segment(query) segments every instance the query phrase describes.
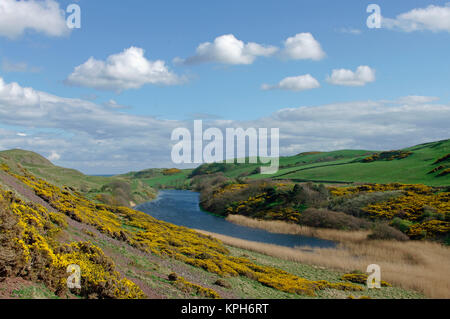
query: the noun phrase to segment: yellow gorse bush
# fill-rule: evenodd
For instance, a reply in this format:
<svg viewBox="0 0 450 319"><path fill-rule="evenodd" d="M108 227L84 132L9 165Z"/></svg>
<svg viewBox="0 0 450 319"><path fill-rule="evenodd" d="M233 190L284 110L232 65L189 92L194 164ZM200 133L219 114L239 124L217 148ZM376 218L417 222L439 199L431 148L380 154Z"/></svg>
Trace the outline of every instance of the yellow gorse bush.
<svg viewBox="0 0 450 319"><path fill-rule="evenodd" d="M17 267L11 275L19 275L32 280L42 281L57 293L64 293L67 288L67 275L66 270L68 265L75 264L81 268L81 290L75 292L83 296L93 296L103 298L145 298L144 294L138 286L121 276L115 269L114 263L104 254L102 250L91 243L76 242L69 245L57 243L56 235L66 226L65 216L60 213L49 212L42 206L30 203L25 203L11 192L6 192L0 189L0 201L7 206L10 212L17 220L17 226L20 231L18 237L12 239L16 249Z"/></svg>
<svg viewBox="0 0 450 319"><path fill-rule="evenodd" d="M409 184L393 183L388 184L366 184L357 186L347 187L329 187L330 193L334 196L342 196L355 194L363 192L380 192L402 190L409 191L413 192L417 194L429 194L433 191L432 187L420 184Z"/></svg>
<svg viewBox="0 0 450 319"><path fill-rule="evenodd" d="M391 199L387 201L369 205L363 209L370 218L374 220L387 220L391 221L395 218L406 220L413 223L405 233L411 238L416 239L443 237L450 233L450 192L438 192L431 187L419 184L408 184L392 183L390 184L369 184L352 187L329 187L330 191L333 196L351 196L365 192L403 191L403 195Z"/></svg>
<svg viewBox="0 0 450 319"><path fill-rule="evenodd" d="M190 282L186 280L182 277L178 276L176 281L174 283L179 289L185 292L207 298L214 299L218 299L222 298L220 296L215 290L198 285Z"/></svg>
<svg viewBox="0 0 450 319"><path fill-rule="evenodd" d="M421 218L426 207L431 207L435 209L435 214L441 215L443 219L445 216L450 214L450 193L427 194L425 195L407 191L405 195L380 203L367 206L365 210L368 214L374 218L378 218L391 219L395 217L398 217L412 221L415 221Z"/></svg>
<svg viewBox="0 0 450 319"><path fill-rule="evenodd" d="M179 169L175 168L169 168L171 169L166 169L162 171L163 175L172 175L177 174L183 172Z"/></svg>
<svg viewBox="0 0 450 319"><path fill-rule="evenodd" d="M347 273L349 274L344 274L341 278L342 280L349 281L355 283L365 284L367 283L368 275L363 273ZM385 281L381 281L380 283L382 287L391 287L393 286L389 283Z"/></svg>
<svg viewBox="0 0 450 319"><path fill-rule="evenodd" d="M443 221L439 220L431 220L427 221L413 225L410 227L407 234L412 238L419 238L417 239L429 237L433 238L440 235L444 235L450 233L450 222Z"/></svg>

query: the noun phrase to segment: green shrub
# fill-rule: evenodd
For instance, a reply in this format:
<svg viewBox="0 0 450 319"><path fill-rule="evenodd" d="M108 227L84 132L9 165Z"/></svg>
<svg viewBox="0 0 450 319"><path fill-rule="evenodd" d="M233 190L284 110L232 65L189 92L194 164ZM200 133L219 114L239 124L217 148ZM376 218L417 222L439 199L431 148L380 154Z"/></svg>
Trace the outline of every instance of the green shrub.
<svg viewBox="0 0 450 319"><path fill-rule="evenodd" d="M372 230L372 233L368 235L368 239L375 240L390 240L405 241L409 239L408 236L407 236L400 231L392 227L385 223L377 223Z"/></svg>
<svg viewBox="0 0 450 319"><path fill-rule="evenodd" d="M371 225L368 221L354 217L341 212L336 212L325 209L308 208L301 214L300 218L300 224L313 227L326 228L346 230L352 230L365 229Z"/></svg>
<svg viewBox="0 0 450 319"><path fill-rule="evenodd" d="M399 230L404 233L406 234L410 227L413 223L410 221L396 217L392 220L392 221L390 225L395 228Z"/></svg>

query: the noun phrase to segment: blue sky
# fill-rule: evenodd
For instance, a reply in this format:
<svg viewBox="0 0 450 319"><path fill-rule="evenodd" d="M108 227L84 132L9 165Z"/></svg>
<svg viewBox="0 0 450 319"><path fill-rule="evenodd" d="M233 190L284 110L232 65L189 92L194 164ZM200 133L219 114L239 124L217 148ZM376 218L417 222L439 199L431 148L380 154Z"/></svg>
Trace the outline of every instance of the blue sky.
<svg viewBox="0 0 450 319"><path fill-rule="evenodd" d="M5 84L3 96L0 89L0 129L3 134L0 144L1 149L20 147L37 151L58 163L90 173L109 173L154 166L170 166L170 153L165 147L170 144L170 130L174 122L181 126L196 116L217 120L210 125L224 125L220 120L231 120L244 126L276 122L283 137L281 153L287 155L312 148L323 150L338 148L390 148L401 147L439 138L448 138L449 128L441 121L448 118L450 71L450 8L445 1L197 1L104 1L61 1L32 1L45 10L49 4L57 4L62 11L71 3L77 3L81 9L81 29L67 31L55 20L55 29L61 28L61 34L53 34L39 17L32 16L34 7L14 21L31 20L18 31L6 22L0 24L0 76ZM99 62L105 62L111 56L120 54L132 47L144 50L143 58L151 62L158 60L164 61L163 80L146 76L146 80L134 79L136 86L131 88L117 82L100 87L92 85L94 68L74 75L76 67L84 65L92 57ZM210 51L197 58L200 63L174 62L195 56L200 43L209 42L213 46L214 40L224 35L231 35L243 44L256 43L259 53L250 56L250 63L226 63ZM329 108L343 110L333 118L323 116L316 135L312 127L306 131L294 129L300 124L277 123L278 113L287 108L321 113ZM27 110L11 102L11 83L16 83L20 89L31 88L36 95L49 94L58 98L63 107L45 105L42 98ZM285 41L299 34L308 34L324 54L320 57L314 52L308 57L286 57ZM347 121L354 104L370 109L359 118L374 117L380 121L367 123L374 135L362 134L360 126L352 127ZM371 3L377 3L388 23L379 29L368 29L366 6ZM386 134L393 126L391 113L377 116L393 107L402 107L403 117L412 119L404 125L405 133ZM153 129L134 135L134 125L112 128L114 122L131 123L145 121ZM342 127L349 133L346 137L323 136L323 130ZM283 79L310 74L309 78L291 80L297 87L287 86ZM72 154L82 144L81 138L89 141L83 154ZM85 106L83 111L71 109L76 100ZM368 67L359 79L357 73L360 66ZM424 124L421 111L431 116ZM154 142L142 143L145 134ZM129 138L115 131L129 131ZM15 119L6 115L18 110ZM0 20L10 13L2 12L0 7ZM30 113L46 110L33 118ZM14 7L12 0L0 0ZM97 146L100 142L108 145L103 149ZM128 74L121 80L128 81L132 75ZM157 135L152 130L160 124ZM264 83L272 89L261 89ZM127 108L110 107L114 104ZM98 117L89 116L98 111ZM148 121L158 120L157 125Z"/></svg>

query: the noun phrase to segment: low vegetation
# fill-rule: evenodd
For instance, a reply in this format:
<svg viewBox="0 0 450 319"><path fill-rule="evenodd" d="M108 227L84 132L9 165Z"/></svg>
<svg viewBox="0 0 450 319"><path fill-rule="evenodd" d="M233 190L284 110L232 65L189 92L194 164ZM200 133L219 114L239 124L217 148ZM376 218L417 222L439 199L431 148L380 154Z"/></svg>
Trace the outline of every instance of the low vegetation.
<svg viewBox="0 0 450 319"><path fill-rule="evenodd" d="M367 163L373 162L376 161L387 161L398 160L406 158L413 154L411 151L405 151L400 150L396 151L391 151L376 153L363 159L362 162Z"/></svg>

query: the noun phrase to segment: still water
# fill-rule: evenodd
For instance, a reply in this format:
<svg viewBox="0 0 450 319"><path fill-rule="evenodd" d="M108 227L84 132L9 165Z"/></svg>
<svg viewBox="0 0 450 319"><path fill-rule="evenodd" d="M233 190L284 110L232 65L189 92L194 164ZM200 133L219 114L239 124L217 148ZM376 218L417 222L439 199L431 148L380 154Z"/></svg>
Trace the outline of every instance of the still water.
<svg viewBox="0 0 450 319"><path fill-rule="evenodd" d="M267 231L238 225L228 222L225 218L211 214L200 209L199 204L199 193L181 190L161 190L156 200L139 205L136 209L146 213L158 219L178 225L208 231L247 240L280 245L289 247L302 246L306 246L326 248L336 246L333 242L316 238L296 235L280 234L271 233Z"/></svg>

